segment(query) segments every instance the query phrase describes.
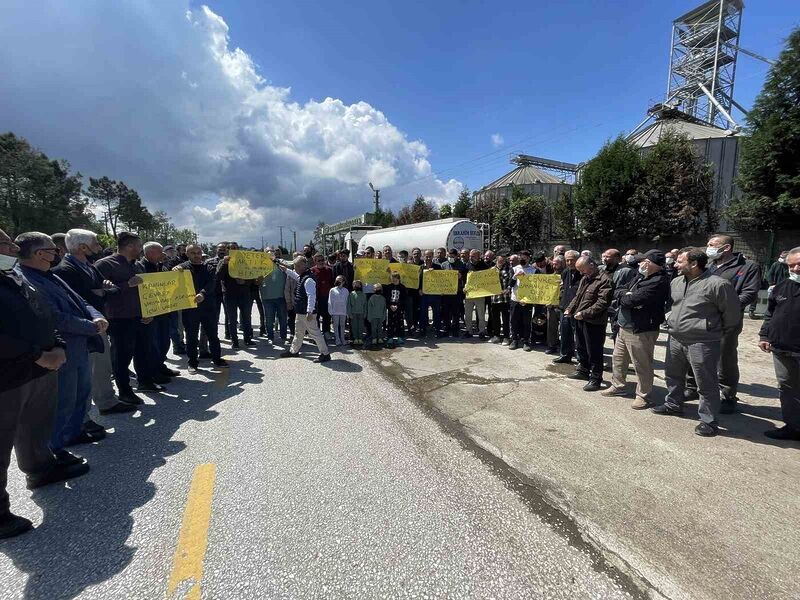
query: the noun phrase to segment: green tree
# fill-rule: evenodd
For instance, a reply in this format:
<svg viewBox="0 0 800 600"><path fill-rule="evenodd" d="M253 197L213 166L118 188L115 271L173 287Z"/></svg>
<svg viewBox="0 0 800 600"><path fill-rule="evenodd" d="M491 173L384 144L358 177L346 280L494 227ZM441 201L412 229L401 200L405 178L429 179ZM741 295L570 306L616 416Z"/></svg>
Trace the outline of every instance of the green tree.
<svg viewBox="0 0 800 600"><path fill-rule="evenodd" d="M439 209L439 219L449 218L453 216L452 208L450 204L443 204Z"/></svg>
<svg viewBox="0 0 800 600"><path fill-rule="evenodd" d="M771 68L764 85L747 117L747 134L741 140L738 184L743 194L732 202L724 215L737 230L763 229L770 230L800 228L800 28L796 28L790 35L777 61Z"/></svg>
<svg viewBox="0 0 800 600"><path fill-rule="evenodd" d="M620 136L613 141L606 143L597 155L583 169L580 180L574 191L575 212L582 232L589 239L607 240L616 238L635 237L635 227L630 219L629 203L641 180L643 172L642 158L638 147Z"/></svg>
<svg viewBox="0 0 800 600"><path fill-rule="evenodd" d="M538 195L525 195L521 188L513 186L510 201L498 212L494 219L493 226L500 239L511 247L512 251L531 248L541 241L542 237L546 205L545 199Z"/></svg>
<svg viewBox="0 0 800 600"><path fill-rule="evenodd" d="M570 194L566 192L562 192L553 204L553 217L558 235L565 239L573 240L579 237L576 230L575 221L575 209L573 200Z"/></svg>
<svg viewBox="0 0 800 600"><path fill-rule="evenodd" d="M452 216L458 218L466 218L472 206L472 195L467 187L465 186L460 193L458 199L454 204L452 210Z"/></svg>
<svg viewBox="0 0 800 600"><path fill-rule="evenodd" d="M699 157L693 143L687 136L667 131L645 155L642 162L643 170L642 178L626 207L624 213L628 221L628 230L638 237L658 238L662 236L687 235L711 232L716 226L716 216L713 204L713 168Z"/></svg>
<svg viewBox="0 0 800 600"><path fill-rule="evenodd" d="M403 225L424 222L439 219L439 212L433 203L425 199L423 195L419 195L411 206L404 206L398 213L396 220L396 225Z"/></svg>
<svg viewBox="0 0 800 600"><path fill-rule="evenodd" d="M120 195L119 190L118 183L105 176L97 179L93 178L89 179L90 184L87 190L87 196L99 207L103 209L104 213L104 222L107 228L110 227L110 233L112 237L116 239L119 214Z"/></svg>

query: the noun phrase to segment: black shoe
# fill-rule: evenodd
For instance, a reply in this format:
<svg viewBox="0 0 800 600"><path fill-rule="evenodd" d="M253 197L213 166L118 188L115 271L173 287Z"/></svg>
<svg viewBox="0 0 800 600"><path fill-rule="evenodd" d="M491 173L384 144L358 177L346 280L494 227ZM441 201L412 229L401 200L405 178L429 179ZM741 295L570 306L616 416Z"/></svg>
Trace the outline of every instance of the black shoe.
<svg viewBox="0 0 800 600"><path fill-rule="evenodd" d="M771 439L782 440L800 441L800 431L784 425L783 427L770 430L763 432L765 436Z"/></svg>
<svg viewBox="0 0 800 600"><path fill-rule="evenodd" d="M549 355L553 355L558 354L559 350L555 348L548 348L545 352L545 354Z"/></svg>
<svg viewBox="0 0 800 600"><path fill-rule="evenodd" d="M240 345L238 341L234 341L231 345L231 348L235 349L239 349L240 347Z"/></svg>
<svg viewBox="0 0 800 600"><path fill-rule="evenodd" d="M64 449L60 449L62 450L55 451L54 454L56 458L56 462L60 465L65 466L80 464L84 464L86 461L84 458L74 454Z"/></svg>
<svg viewBox="0 0 800 600"><path fill-rule="evenodd" d="M519 346L518 342L516 340L512 340L508 346L509 350L516 350Z"/></svg>
<svg viewBox="0 0 800 600"><path fill-rule="evenodd" d="M221 359L214 360L213 363L216 366L221 368L228 367L229 367L229 363L224 359L220 358Z"/></svg>
<svg viewBox="0 0 800 600"><path fill-rule="evenodd" d="M487 336L486 333L481 332L480 334L479 332L478 338L481 340L486 340Z"/></svg>
<svg viewBox="0 0 800 600"><path fill-rule="evenodd" d="M590 380L583 388L584 391L588 392L592 392L599 391L602 387L602 381L596 381Z"/></svg>
<svg viewBox="0 0 800 600"><path fill-rule="evenodd" d="M579 380L589 381L591 379L590 378L589 374L582 371L576 371L576 372L572 374L567 376L568 379Z"/></svg>
<svg viewBox="0 0 800 600"><path fill-rule="evenodd" d="M267 336L266 327L262 326L259 333L261 337L265 337Z"/></svg>
<svg viewBox="0 0 800 600"><path fill-rule="evenodd" d="M473 336L474 335L470 332L468 331L464 333L463 337L466 338L472 338Z"/></svg>
<svg viewBox="0 0 800 600"><path fill-rule="evenodd" d="M564 356L560 356L557 358L552 360L553 363L558 364L572 364L572 358L570 357Z"/></svg>
<svg viewBox="0 0 800 600"><path fill-rule="evenodd" d="M319 363L323 363L327 362L331 360L331 355L329 354L321 354L313 361Z"/></svg>
<svg viewBox="0 0 800 600"><path fill-rule="evenodd" d="M695 433L700 436L707 437L713 437L717 435L719 428L716 422L709 423L701 422L695 428Z"/></svg>
<svg viewBox="0 0 800 600"><path fill-rule="evenodd" d="M278 356L281 358L288 358L299 357L301 353L294 353L288 350L283 352Z"/></svg>
<svg viewBox="0 0 800 600"><path fill-rule="evenodd" d="M683 416L683 411L681 407L677 409L670 406L665 403L661 405L651 408L651 411L656 414L662 415L675 416Z"/></svg>
<svg viewBox="0 0 800 600"><path fill-rule="evenodd" d="M171 377L163 374L157 374L151 378L150 382L157 384L166 384L171 382Z"/></svg>
<svg viewBox="0 0 800 600"><path fill-rule="evenodd" d="M684 398L686 401L690 401L694 400L699 399L699 395L697 390L691 389L686 389L684 392Z"/></svg>
<svg viewBox="0 0 800 600"><path fill-rule="evenodd" d="M528 344L526 342L523 347L523 351L528 352L532 351L532 347Z"/></svg>
<svg viewBox="0 0 800 600"><path fill-rule="evenodd" d="M244 344L247 348L248 347L256 346L258 344L252 339L246 339L248 340L244 340Z"/></svg>
<svg viewBox="0 0 800 600"><path fill-rule="evenodd" d="M170 368L165 366L160 371L160 375L162 375L166 377L173 377L178 376L180 375L180 371L176 370ZM168 383L168 381L167 381L163 383Z"/></svg>
<svg viewBox="0 0 800 600"><path fill-rule="evenodd" d="M65 465L56 463L53 467L46 472L35 476L30 475L26 476L27 484L27 488L31 490L51 484L82 476L89 472L89 466L85 461L77 464Z"/></svg>
<svg viewBox="0 0 800 600"><path fill-rule="evenodd" d="M110 407L99 411L101 415L118 414L134 412L138 409L136 405L121 401Z"/></svg>
<svg viewBox="0 0 800 600"><path fill-rule="evenodd" d="M164 387L153 382L142 382L137 387L137 391L142 392L159 392L164 390Z"/></svg>
<svg viewBox="0 0 800 600"><path fill-rule="evenodd" d="M106 434L105 430L89 432L91 431L83 431L71 441L66 445L68 446L92 443L97 442L105 438Z"/></svg>
<svg viewBox="0 0 800 600"><path fill-rule="evenodd" d="M6 539L14 537L33 529L32 522L26 518L15 515L10 512L0 517L0 539Z"/></svg>
<svg viewBox="0 0 800 600"><path fill-rule="evenodd" d="M211 353L208 351L203 351L199 352L198 357L200 359L211 359L212 357Z"/></svg>
<svg viewBox="0 0 800 600"><path fill-rule="evenodd" d="M82 431L95 432L101 431L105 433L105 428L101 425L97 423L90 419L87 419L84 423L82 427Z"/></svg>
<svg viewBox="0 0 800 600"><path fill-rule="evenodd" d="M720 407L720 414L733 414L737 412L737 399L732 400L722 400Z"/></svg>

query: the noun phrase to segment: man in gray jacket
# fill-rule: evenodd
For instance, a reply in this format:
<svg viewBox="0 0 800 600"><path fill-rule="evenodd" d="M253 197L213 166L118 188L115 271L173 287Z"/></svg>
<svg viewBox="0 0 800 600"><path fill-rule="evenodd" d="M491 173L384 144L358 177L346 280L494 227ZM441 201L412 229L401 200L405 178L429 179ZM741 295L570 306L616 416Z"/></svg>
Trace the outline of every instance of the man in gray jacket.
<svg viewBox="0 0 800 600"><path fill-rule="evenodd" d="M720 391L717 371L721 350L721 340L731 332L741 328L742 312L739 300L733 287L725 278L714 276L706 268L708 257L702 249L686 248L681 250L675 264L679 274L671 283L672 311L667 322L669 334L665 371L668 393L664 404L651 409L654 413L664 415L681 415L685 394L685 380L690 368L694 373L697 381L699 394L699 406L698 411L701 422L694 431L699 435L709 437L717 435L718 430L717 415L720 408Z"/></svg>

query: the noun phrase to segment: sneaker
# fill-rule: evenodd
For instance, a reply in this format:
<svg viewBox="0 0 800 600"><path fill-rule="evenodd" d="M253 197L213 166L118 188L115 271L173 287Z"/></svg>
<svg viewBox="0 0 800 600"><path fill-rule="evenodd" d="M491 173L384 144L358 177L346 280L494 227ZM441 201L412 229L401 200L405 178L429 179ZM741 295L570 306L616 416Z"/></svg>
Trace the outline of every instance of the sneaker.
<svg viewBox="0 0 800 600"><path fill-rule="evenodd" d="M559 353L559 350L556 348L548 348L545 352L545 354L550 355L554 355Z"/></svg>
<svg viewBox="0 0 800 600"><path fill-rule="evenodd" d="M256 341L252 339L246 339L248 340L244 340L244 344L246 347L250 347L255 346L257 345Z"/></svg>
<svg viewBox="0 0 800 600"><path fill-rule="evenodd" d="M516 350L519 346L518 342L515 340L511 340L511 341L508 346L509 350Z"/></svg>
<svg viewBox="0 0 800 600"><path fill-rule="evenodd" d="M661 405L651 408L651 411L656 414L662 415L675 416L682 416L683 412L682 408L674 408L670 406L665 403Z"/></svg>
<svg viewBox="0 0 800 600"><path fill-rule="evenodd" d="M288 358L299 357L300 355L298 351L298 353L294 353L288 350L283 352L278 356L281 358Z"/></svg>
<svg viewBox="0 0 800 600"><path fill-rule="evenodd" d="M590 377L588 373L579 370L567 376L568 379L579 380L589 381Z"/></svg>
<svg viewBox="0 0 800 600"><path fill-rule="evenodd" d="M220 368L224 368L229 367L229 363L224 359L220 358L221 359L214 360L213 363L216 366Z"/></svg>
<svg viewBox="0 0 800 600"><path fill-rule="evenodd" d="M523 351L528 352L532 351L532 347L527 343L525 343L523 347Z"/></svg>
<svg viewBox="0 0 800 600"><path fill-rule="evenodd" d="M763 432L765 436L771 439L782 440L800 441L800 431L787 426L770 430Z"/></svg>
<svg viewBox="0 0 800 600"><path fill-rule="evenodd" d="M564 356L560 356L557 358L552 360L553 363L558 364L572 364L572 358L570 357Z"/></svg>
<svg viewBox="0 0 800 600"><path fill-rule="evenodd" d="M401 344L405 344L406 340L407 339L402 337L397 339L398 343L398 344L403 345Z"/></svg>
<svg viewBox="0 0 800 600"><path fill-rule="evenodd" d="M198 365L189 365L186 371L190 374L196 374L200 371Z"/></svg>
<svg viewBox="0 0 800 600"><path fill-rule="evenodd" d="M501 339L497 336L492 336L489 340L490 343L496 344L501 342Z"/></svg>
<svg viewBox="0 0 800 600"><path fill-rule="evenodd" d="M506 338L503 338L501 341L501 345L503 346L507 346L510 344L510 340Z"/></svg>
<svg viewBox="0 0 800 600"><path fill-rule="evenodd" d="M631 408L635 410L642 410L650 407L650 403L646 400L638 396L631 405Z"/></svg>
<svg viewBox="0 0 800 600"><path fill-rule="evenodd" d="M331 355L329 354L320 354L315 360L314 358L314 362L321 363L325 363L331 360Z"/></svg>
<svg viewBox="0 0 800 600"><path fill-rule="evenodd" d="M623 397L627 395L626 389L616 387L612 385L612 386L605 390L601 392L601 396L608 397Z"/></svg>
<svg viewBox="0 0 800 600"><path fill-rule="evenodd" d="M1 517L0 518L0 539L8 539L22 534L33 529L32 521L9 512Z"/></svg>
<svg viewBox="0 0 800 600"><path fill-rule="evenodd" d="M709 423L702 422L695 427L695 433L700 436L707 437L713 437L717 435L719 428L717 423L713 422Z"/></svg>
<svg viewBox="0 0 800 600"><path fill-rule="evenodd" d="M212 357L211 353L208 351L203 351L199 352L198 357L200 359L211 359Z"/></svg>
<svg viewBox="0 0 800 600"><path fill-rule="evenodd" d="M82 462L77 464L67 465L57 463L46 472L36 475L26 475L27 485L27 489L31 490L55 483L82 476L89 472L90 468L87 462Z"/></svg>
<svg viewBox="0 0 800 600"><path fill-rule="evenodd" d="M595 380L590 380L583 388L584 391L589 392L593 392L602 389L602 382Z"/></svg>

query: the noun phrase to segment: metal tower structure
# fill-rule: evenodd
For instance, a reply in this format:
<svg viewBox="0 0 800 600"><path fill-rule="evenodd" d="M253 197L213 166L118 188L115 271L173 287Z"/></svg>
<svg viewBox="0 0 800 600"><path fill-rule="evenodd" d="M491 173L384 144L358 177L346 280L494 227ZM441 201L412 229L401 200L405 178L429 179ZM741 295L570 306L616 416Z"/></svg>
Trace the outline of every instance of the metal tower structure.
<svg viewBox="0 0 800 600"><path fill-rule="evenodd" d="M731 115L733 105L745 112L733 99L733 93L739 45L739 36L744 5L742 0L710 0L673 21L669 74L666 105L675 108L705 123L725 129L736 129L738 125Z"/></svg>

